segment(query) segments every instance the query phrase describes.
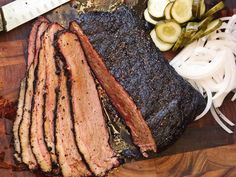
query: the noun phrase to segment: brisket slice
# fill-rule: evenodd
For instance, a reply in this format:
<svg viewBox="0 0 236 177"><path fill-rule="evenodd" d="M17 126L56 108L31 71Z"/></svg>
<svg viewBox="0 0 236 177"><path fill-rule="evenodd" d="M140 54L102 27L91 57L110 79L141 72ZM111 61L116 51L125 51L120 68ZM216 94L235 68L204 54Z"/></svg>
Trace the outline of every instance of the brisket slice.
<svg viewBox="0 0 236 177"><path fill-rule="evenodd" d="M103 60L90 43L86 35L84 35L82 31L76 22L72 22L70 26L71 30L76 32L79 37L86 55L89 64L96 76L99 81L111 99L112 103L124 118L128 127L130 128L132 136L134 142L140 149L144 156L147 156L146 151L156 151L156 145L149 128L143 118L140 111L136 106L132 99L126 91L119 82L117 82L115 78L111 74L106 67Z"/></svg>
<svg viewBox="0 0 236 177"><path fill-rule="evenodd" d="M74 177L87 176L91 175L91 174L82 160L82 159L77 147L73 130L73 122L71 113L71 106L70 102L69 91L67 85L67 78L64 72L64 70L61 63L58 63L61 71L60 73L59 80L60 83L59 88L57 91L57 99L56 124L55 122L56 127L55 131L56 135L56 149L58 156L58 160L61 170L62 173L64 177Z"/></svg>
<svg viewBox="0 0 236 177"><path fill-rule="evenodd" d="M15 151L14 156L18 162L21 162L21 150L19 136L19 126L22 119L23 111L23 110L25 95L26 86L25 81L26 79L25 78L21 81L20 90L20 91L18 99L17 113L16 116L13 126L13 131L14 143L14 147Z"/></svg>
<svg viewBox="0 0 236 177"><path fill-rule="evenodd" d="M134 159L138 159L142 157L141 153L140 153L138 148L133 144L131 135L127 128L127 127L124 121L120 115L112 104L109 97L108 96L105 91L102 87L98 80L95 80L100 100L101 100L103 111L106 118L107 125L109 132L110 136L109 143L114 151L115 151L115 153L119 155L119 159L124 159L122 160L129 161Z"/></svg>
<svg viewBox="0 0 236 177"><path fill-rule="evenodd" d="M75 34L68 32L62 32L58 37L57 43L59 51L64 58L64 61L70 75L71 95L72 109L73 113L75 133L76 137L76 141L80 151L83 155L91 170L94 174L100 176L105 174L105 172L109 170L113 167L118 165L119 163L115 155L108 142L109 140L109 135L107 130L105 121L103 115L102 109L96 88L95 82L91 74L91 72L87 63L82 49L78 38Z"/></svg>
<svg viewBox="0 0 236 177"><path fill-rule="evenodd" d="M51 157L46 145L44 137L43 122L43 118L45 114L45 102L45 94L46 70L47 50L43 47L45 43L46 37L44 34L41 38L41 46L38 57L38 63L37 67L35 71L34 96L32 100L31 119L30 135L30 139L32 150L42 171L45 172L51 172L52 170L52 166Z"/></svg>
<svg viewBox="0 0 236 177"><path fill-rule="evenodd" d="M31 106L31 102L33 95L33 89L34 71L34 67L33 63L32 63L29 68L26 79L26 88L23 112L22 119L19 129L19 137L21 149L21 153L22 161L23 162L27 165L28 165L29 169L33 169L32 170L37 168L37 163L32 151L30 144L29 136L30 120Z"/></svg>
<svg viewBox="0 0 236 177"><path fill-rule="evenodd" d="M52 23L48 28L45 33L44 36L44 43L42 47L44 48L46 61L45 59L46 71L46 90L45 105L44 124L45 141L49 151L51 155L52 161L55 165L57 162L55 151L54 132L54 114L56 106L56 94L55 90L58 86L58 76L56 75L55 54L55 49L53 45L54 37L54 36L58 31L63 30L63 27L55 23Z"/></svg>
<svg viewBox="0 0 236 177"><path fill-rule="evenodd" d="M27 54L28 52L27 60L27 64L29 70L29 67L33 61L35 56L36 48L36 38L38 30L38 28L41 24L43 22L50 22L47 19L41 16L41 17L38 18L34 24L31 30L28 40L28 47Z"/></svg>
<svg viewBox="0 0 236 177"><path fill-rule="evenodd" d="M26 80L26 87L24 104L24 108L22 118L19 129L19 136L21 145L22 157L22 161L26 164L27 164L30 169L34 169L37 167L37 163L32 151L30 144L30 138L29 140L30 134L30 130L31 118L31 114L33 94L34 90L33 90L35 78L34 74L37 66L38 60L38 55L41 44L40 39L42 35L48 26L48 22L41 22L39 26L38 25L38 29L36 37L35 44L29 44L28 49L29 50L35 50L34 58L28 70ZM31 57L29 53L29 58Z"/></svg>
<svg viewBox="0 0 236 177"><path fill-rule="evenodd" d="M205 100L192 86L176 73L174 69L170 66L161 53L155 46L145 28L144 21L139 18L132 10L122 5L119 9L113 12L92 12L83 14L79 17L78 22L99 55L94 58L87 56L90 65L97 78L101 77L105 78L106 76L103 71L98 76L98 67L92 67L98 61L100 56L102 57L106 67L115 78L124 88L129 94L137 106L152 132L159 150L174 142L183 132L185 128L205 107ZM90 56L94 50L87 48L84 44L84 49ZM115 85L110 83L105 83L101 85L105 88L104 84L108 84L114 89ZM85 36L81 35L81 41L86 42Z"/></svg>

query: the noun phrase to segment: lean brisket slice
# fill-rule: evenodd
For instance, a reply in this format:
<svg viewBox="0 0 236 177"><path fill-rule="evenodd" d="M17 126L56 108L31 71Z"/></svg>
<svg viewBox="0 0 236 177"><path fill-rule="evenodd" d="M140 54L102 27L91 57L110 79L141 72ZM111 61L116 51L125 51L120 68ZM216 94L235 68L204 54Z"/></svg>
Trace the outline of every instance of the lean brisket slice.
<svg viewBox="0 0 236 177"><path fill-rule="evenodd" d="M58 85L58 76L56 73L56 63L55 56L56 52L54 46L53 47L54 38L55 34L60 31L63 30L63 27L56 23L51 23L46 31L45 31L43 44L42 48L44 48L45 52L46 81L45 92L46 90L44 109L46 110L44 114L44 125L45 141L48 149L51 155L52 161L56 165L57 161L55 150L55 138L54 136L55 118L56 100L56 94L55 90L57 89Z"/></svg>
<svg viewBox="0 0 236 177"><path fill-rule="evenodd" d="M61 62L58 62L58 68L60 69L60 73L59 80L60 84L58 89L57 92L57 104L55 133L56 137L56 149L58 156L58 160L62 173L64 177L75 177L90 176L91 174L90 172L83 161L77 147L75 137L74 131L74 127L73 125L74 121L72 117L72 113L70 99L69 88L67 87L68 83L68 79L64 71L64 70L63 66Z"/></svg>
<svg viewBox="0 0 236 177"><path fill-rule="evenodd" d="M64 32L58 35L57 46L59 51L63 57L70 76L69 80L70 82L70 88L72 107L76 140L78 146L80 151L83 155L91 170L94 174L100 176L105 174L108 170L119 164L115 154L111 148L109 144L109 135L104 118L101 105L96 88L95 82L91 74L91 72L86 60L78 38L75 34L68 32Z"/></svg>

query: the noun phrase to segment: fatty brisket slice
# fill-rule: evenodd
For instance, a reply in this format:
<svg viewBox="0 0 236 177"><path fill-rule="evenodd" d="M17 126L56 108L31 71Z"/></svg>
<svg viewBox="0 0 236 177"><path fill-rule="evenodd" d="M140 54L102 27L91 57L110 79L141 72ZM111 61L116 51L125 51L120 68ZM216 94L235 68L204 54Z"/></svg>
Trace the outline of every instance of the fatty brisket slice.
<svg viewBox="0 0 236 177"><path fill-rule="evenodd" d="M67 77L64 71L63 64L60 62L58 62L58 68L60 68L60 73L59 80L60 84L58 89L57 90L57 105L55 129L56 141L56 149L58 157L58 161L61 169L62 175L65 177L75 177L90 176L91 174L84 163L80 154L77 147L75 137L73 123L72 113L70 99L69 89L67 86Z"/></svg>
<svg viewBox="0 0 236 177"><path fill-rule="evenodd" d="M152 151L156 152L156 145L149 128L144 120L140 111L135 104L132 99L120 83L118 83L108 70L105 65L102 58L98 54L90 43L86 35L82 31L79 26L76 22L71 22L70 29L75 32L79 37L85 53L89 64L96 76L99 81L107 93L111 100L113 104L125 120L128 127L130 128L134 144L136 144L140 149L143 155L147 157L146 151Z"/></svg>
<svg viewBox="0 0 236 177"><path fill-rule="evenodd" d="M43 47L44 49L46 73L45 90L46 91L44 109L45 109L44 116L43 121L44 119L44 131L45 141L48 149L51 155L52 162L56 165L57 161L55 150L55 139L54 135L55 123L55 118L56 100L56 93L55 91L58 87L58 75L56 74L55 53L55 49L53 45L54 39L54 35L58 32L64 29L57 23L53 23L51 24L50 24L44 35Z"/></svg>
<svg viewBox="0 0 236 177"><path fill-rule="evenodd" d="M111 148L109 144L109 136L105 121L104 119L101 105L96 88L95 82L92 76L88 65L86 60L78 38L75 34L68 32L64 32L59 34L57 42L57 46L59 51L64 59L69 74L70 88L72 107L76 140L78 146L80 151L83 155L92 172L96 175L101 176L105 174L109 170L115 166L119 165L116 155Z"/></svg>
<svg viewBox="0 0 236 177"><path fill-rule="evenodd" d="M33 47L35 51L33 62L32 60L32 62L29 67L26 78L26 83L25 98L24 102L22 119L19 128L19 136L21 148L21 152L22 160L30 169L34 169L37 168L37 163L34 155L31 148L30 141L30 133L31 117L32 101L34 93L35 70L37 69L38 60L38 56L39 50L41 46L41 41L40 39L42 35L48 26L48 22L41 22L41 23L38 27L38 29L34 45L29 45L28 50L32 50Z"/></svg>
<svg viewBox="0 0 236 177"><path fill-rule="evenodd" d="M106 69L125 90L136 104L138 109L141 113L151 131L159 150L163 149L174 142L183 132L187 125L198 115L205 109L205 100L191 85L175 72L175 71L164 58L162 54L156 47L152 41L149 34L145 27L145 22L139 18L133 10L125 6L122 6L113 12L90 12L82 14L78 17L78 22L80 26L89 39L94 48L90 47L85 35L81 33L79 35L84 50L87 56L88 62L91 68L107 93L108 93L107 85L115 90L116 85L101 78L107 78ZM102 65L97 65L101 59L106 68L100 70ZM111 94L108 94L113 101L114 105L118 103L117 99L112 98ZM142 129L138 129L138 135L145 133ZM137 123L132 116L130 119L133 124ZM124 106L127 106L126 100L130 97L124 98ZM128 118L126 121L127 125L130 123ZM98 55L94 54L96 49ZM116 107L119 112L119 105Z"/></svg>

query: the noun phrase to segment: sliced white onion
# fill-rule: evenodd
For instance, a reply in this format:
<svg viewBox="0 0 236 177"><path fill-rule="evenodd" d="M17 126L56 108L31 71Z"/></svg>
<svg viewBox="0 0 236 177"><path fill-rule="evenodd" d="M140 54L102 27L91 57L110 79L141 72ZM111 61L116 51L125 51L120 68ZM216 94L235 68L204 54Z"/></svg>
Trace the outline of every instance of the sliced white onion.
<svg viewBox="0 0 236 177"><path fill-rule="evenodd" d="M213 117L216 121L224 130L230 134L231 134L234 132L231 130L226 126L225 125L220 119L215 110L214 107L210 107L212 108L210 110Z"/></svg>
<svg viewBox="0 0 236 177"><path fill-rule="evenodd" d="M207 96L207 103L204 111L199 115L195 118L195 120L199 120L200 119L206 114L207 114L207 113L210 109L212 105L212 94L210 90L208 88L204 83L200 83L202 84L202 86L206 92Z"/></svg>
<svg viewBox="0 0 236 177"><path fill-rule="evenodd" d="M232 122L218 109L222 104L226 96L231 92L235 93L231 100L233 101L236 100L236 15L235 15L231 17L226 17L220 18L223 22L222 26L214 32L209 35L194 42L184 48L170 63L180 75L188 81L197 90L205 97L207 98L207 102L205 110L198 116L197 116L195 120L199 120L201 118L210 110L213 116L216 121L223 129L229 133L233 133L225 124L232 126L236 125Z"/></svg>
<svg viewBox="0 0 236 177"><path fill-rule="evenodd" d="M235 126L235 124L228 119L218 108L215 108L215 110L219 117L221 118L227 123L231 126Z"/></svg>

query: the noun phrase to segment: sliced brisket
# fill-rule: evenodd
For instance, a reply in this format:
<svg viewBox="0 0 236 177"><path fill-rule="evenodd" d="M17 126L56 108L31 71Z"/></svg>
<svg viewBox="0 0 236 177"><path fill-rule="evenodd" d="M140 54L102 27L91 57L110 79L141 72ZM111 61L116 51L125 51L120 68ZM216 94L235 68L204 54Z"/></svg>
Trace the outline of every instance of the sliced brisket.
<svg viewBox="0 0 236 177"><path fill-rule="evenodd" d="M25 78L21 81L20 90L20 91L18 99L17 113L16 116L13 126L13 131L14 143L14 147L15 151L14 155L17 161L21 162L21 151L19 135L19 127L22 120L23 110L24 103L25 97L25 93L26 87L25 80L26 80Z"/></svg>
<svg viewBox="0 0 236 177"><path fill-rule="evenodd" d="M78 34L84 49L87 59L97 78L111 99L113 104L120 113L124 118L128 127L130 128L133 140L136 145L140 147L140 149L144 156L146 156L146 151L156 151L156 146L150 130L143 118L140 111L136 106L132 99L124 89L120 83L118 83L108 70L105 65L102 58L98 54L90 43L88 39L84 34L76 22L71 22L70 29Z"/></svg>
<svg viewBox="0 0 236 177"><path fill-rule="evenodd" d="M140 20L138 16L128 7L123 6L111 13L107 12L92 12L83 14L79 17L78 22L83 30L98 53L97 55L81 31L79 34L84 50L86 53L89 65L104 88L113 101L113 103L120 112L119 105L123 110L127 105L127 101L131 96L138 108L137 113L140 109L142 115L152 132L159 150L174 142L174 140L180 136L185 128L205 107L205 101L203 97L187 83L184 79L180 77L164 58L160 51L156 48L144 26L144 21ZM109 93L109 89L117 90L119 87L117 83L121 85L130 96L124 95L119 96L116 92ZM128 127L130 123L137 124L135 117L125 118L128 116L123 114ZM123 105L121 106L119 101L112 94L116 95L121 98L123 96ZM142 129L137 129L138 136L147 133ZM113 75L116 80L107 80L109 75ZM144 146L146 142L143 142Z"/></svg>
<svg viewBox="0 0 236 177"><path fill-rule="evenodd" d="M38 59L38 63L35 75L34 94L32 102L31 117L30 138L30 140L33 152L36 158L39 165L43 172L51 172L52 168L51 157L46 145L44 137L43 122L43 118L45 114L45 98L44 100L45 94L46 70L46 59L47 61L46 54L46 48L42 47L39 52ZM42 46L44 46L46 38L47 37L43 35L41 38L42 40Z"/></svg>
<svg viewBox="0 0 236 177"><path fill-rule="evenodd" d="M16 159L20 162L21 162L21 151L19 133L19 129L22 119L24 110L23 110L25 99L26 85L26 78L22 80L20 88L20 92L18 100L18 105L16 118L14 122L13 129L14 142L15 154L14 154ZM28 62L27 66L29 70L29 68L33 61L35 54L36 40L38 29L38 28L42 22L46 22L48 20L43 17L39 17L34 24L31 30L28 40L28 51L27 49L28 54L27 58Z"/></svg>
<svg viewBox="0 0 236 177"><path fill-rule="evenodd" d="M37 163L32 151L30 144L30 138L29 140L30 135L31 115L32 103L34 88L33 89L34 85L35 78L34 74L37 67L38 61L38 55L41 44L40 39L42 35L48 26L48 22L41 22L39 26L38 25L38 29L36 37L35 44L30 43L28 47L28 51L34 50L35 51L34 55L34 59L32 60L27 73L26 82L26 87L24 105L24 111L22 116L22 120L20 124L19 131L22 155L22 161L26 164L27 164L30 169L34 169L37 167ZM28 58L32 57L29 51L29 54ZM31 32L34 33L34 31ZM31 29L34 30L36 29Z"/></svg>
<svg viewBox="0 0 236 177"><path fill-rule="evenodd" d="M28 48L27 52L28 54L27 58L27 62L28 70L30 66L34 59L36 50L36 40L37 36L38 28L41 24L43 22L50 22L47 19L41 16L37 20L34 24L31 30L28 40Z"/></svg>
<svg viewBox="0 0 236 177"><path fill-rule="evenodd" d="M80 151L83 155L90 168L95 175L104 175L106 171L110 170L114 166L119 165L116 157L108 142L109 140L109 136L103 114L95 83L90 71L78 38L75 34L67 32L62 32L58 37L57 45L59 51L64 58L70 77L72 109L73 113L76 141Z"/></svg>
<svg viewBox="0 0 236 177"><path fill-rule="evenodd" d="M55 91L58 86L58 77L56 73L55 58L55 49L53 45L54 39L54 35L59 31L64 29L59 24L53 23L52 25L51 23L44 35L44 43L42 47L44 48L46 61L45 59L46 73L46 89L45 106L44 123L45 141L50 152L52 160L52 162L57 163L57 161L55 152L54 131L54 114L56 106L56 93Z"/></svg>
<svg viewBox="0 0 236 177"><path fill-rule="evenodd" d="M58 98L57 106L56 121L56 150L58 155L58 159L61 170L64 177L76 177L87 176L91 175L91 174L82 160L81 155L80 155L76 144L74 132L72 116L71 113L72 113L69 94L69 91L67 87L67 78L65 75L64 70L61 66L60 80L60 86L59 86L57 98Z"/></svg>
<svg viewBox="0 0 236 177"><path fill-rule="evenodd" d="M21 148L21 152L22 160L27 166L28 164L29 169L36 169L37 167L37 163L32 151L30 144L30 138L29 140L30 134L29 136L30 131L29 130L31 122L30 120L31 108L31 103L33 95L33 89L34 71L34 67L33 63L32 63L29 68L26 79L26 89L25 96L23 113L22 120L20 124L19 131L19 136Z"/></svg>

